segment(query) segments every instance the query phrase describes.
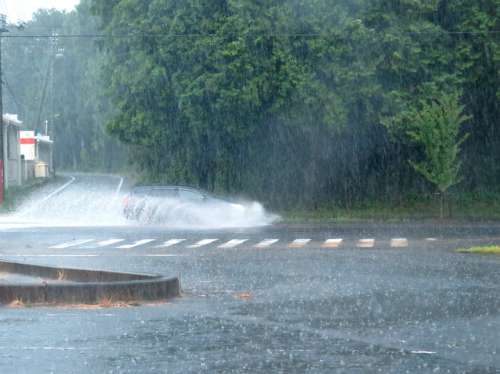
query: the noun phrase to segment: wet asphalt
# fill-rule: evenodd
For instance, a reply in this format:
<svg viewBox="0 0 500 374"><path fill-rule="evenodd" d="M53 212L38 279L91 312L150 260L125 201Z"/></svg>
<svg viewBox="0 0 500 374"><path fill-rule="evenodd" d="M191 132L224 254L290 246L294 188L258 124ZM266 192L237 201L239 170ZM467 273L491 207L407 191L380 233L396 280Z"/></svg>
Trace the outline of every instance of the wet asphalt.
<svg viewBox="0 0 500 374"><path fill-rule="evenodd" d="M183 296L167 303L123 308L84 309L78 308L0 308L0 373L219 373L500 373L500 256L457 254L455 249L478 244L500 243L500 223L413 224L368 224L274 225L258 228L215 230L182 230L136 225L117 227L24 227L0 229L0 259L73 267L174 275L180 275ZM126 244L148 238L154 241L128 249L119 249L119 244L99 248L95 243L121 237ZM343 238L339 248L322 248L324 241L330 238ZM91 242L60 249L51 247L85 238ZM373 248L358 248L358 239L375 238ZM392 238L406 238L409 246L400 248L391 247ZM256 248L256 244L267 238L280 239L270 247ZM173 237L186 240L170 247L156 247ZM290 248L290 243L299 238L312 239L300 248ZM219 248L221 244L238 239L246 241L232 248ZM218 241L199 247L190 246L207 237Z"/></svg>

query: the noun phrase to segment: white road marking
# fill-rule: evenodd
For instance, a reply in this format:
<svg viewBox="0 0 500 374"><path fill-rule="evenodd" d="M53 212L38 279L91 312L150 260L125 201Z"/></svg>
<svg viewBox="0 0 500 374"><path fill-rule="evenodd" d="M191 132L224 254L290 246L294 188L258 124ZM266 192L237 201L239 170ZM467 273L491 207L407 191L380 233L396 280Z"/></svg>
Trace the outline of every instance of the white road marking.
<svg viewBox="0 0 500 374"><path fill-rule="evenodd" d="M82 239L78 240L75 240L56 245L49 247L51 249L63 249L72 247L80 245L94 241L94 239Z"/></svg>
<svg viewBox="0 0 500 374"><path fill-rule="evenodd" d="M278 242L280 240L278 239L265 239L255 245L255 248L264 248L269 247L274 244Z"/></svg>
<svg viewBox="0 0 500 374"><path fill-rule="evenodd" d="M123 241L126 239L110 239L102 241L101 241L95 244L99 247L103 247L118 243Z"/></svg>
<svg viewBox="0 0 500 374"><path fill-rule="evenodd" d="M343 239L341 238L336 238L334 239L327 239L322 245L323 248L336 248L340 246L343 241Z"/></svg>
<svg viewBox="0 0 500 374"><path fill-rule="evenodd" d="M4 257L14 257L18 258L33 257L60 257L64 258L69 257L73 257L77 258L80 257L84 258L89 257L109 257L120 256L117 254L9 254ZM188 257L191 255L179 254L134 254L127 256L136 257Z"/></svg>
<svg viewBox="0 0 500 374"><path fill-rule="evenodd" d="M232 239L234 240L229 240L229 241L223 244L218 246L218 248L233 248L249 240L247 239Z"/></svg>
<svg viewBox="0 0 500 374"><path fill-rule="evenodd" d="M142 239L129 244L122 245L117 247L119 249L129 249L137 247L154 241L157 239Z"/></svg>
<svg viewBox="0 0 500 374"><path fill-rule="evenodd" d="M115 192L115 196L118 196L120 192L124 182L124 178L122 177L120 177L120 181L117 188Z"/></svg>
<svg viewBox="0 0 500 374"><path fill-rule="evenodd" d="M308 244L311 240L312 239L295 239L295 240L290 243L289 243L288 247L291 248L301 248Z"/></svg>
<svg viewBox="0 0 500 374"><path fill-rule="evenodd" d="M426 241L437 241L437 238L435 238L429 237L431 238L426 238Z"/></svg>
<svg viewBox="0 0 500 374"><path fill-rule="evenodd" d="M187 239L171 239L166 241L162 244L155 247L157 248L165 248L173 246L182 242L186 240Z"/></svg>
<svg viewBox="0 0 500 374"><path fill-rule="evenodd" d="M194 244L187 246L189 248L198 248L212 243L218 240L219 239L203 239Z"/></svg>
<svg viewBox="0 0 500 374"><path fill-rule="evenodd" d="M411 353L414 354L424 354L428 355L435 354L437 353L433 351L417 350L412 350Z"/></svg>
<svg viewBox="0 0 500 374"><path fill-rule="evenodd" d="M19 216L23 217L28 215L29 214L41 205L41 204L50 199L61 192L73 183L76 179L73 175L70 180L63 185L52 192L48 195L38 201L34 204L28 209L21 213L20 214ZM29 227L33 227L33 225L25 225L27 226L23 226L27 228Z"/></svg>
<svg viewBox="0 0 500 374"><path fill-rule="evenodd" d="M408 247L408 240L405 238L392 238L390 242L390 246L396 248Z"/></svg>
<svg viewBox="0 0 500 374"><path fill-rule="evenodd" d="M102 255L96 254L9 254L5 256L8 257L98 257Z"/></svg>
<svg viewBox="0 0 500 374"><path fill-rule="evenodd" d="M139 257L188 257L191 255L181 254L147 254L143 255L136 255Z"/></svg>
<svg viewBox="0 0 500 374"><path fill-rule="evenodd" d="M357 243L357 247L360 248L371 248L373 247L375 243L375 239L371 239L372 238L368 239L359 239Z"/></svg>
<svg viewBox="0 0 500 374"><path fill-rule="evenodd" d="M57 189L39 201L39 203L42 203L46 201L59 193L65 189L70 185L76 180L76 178L72 176L70 181L69 181L62 186Z"/></svg>

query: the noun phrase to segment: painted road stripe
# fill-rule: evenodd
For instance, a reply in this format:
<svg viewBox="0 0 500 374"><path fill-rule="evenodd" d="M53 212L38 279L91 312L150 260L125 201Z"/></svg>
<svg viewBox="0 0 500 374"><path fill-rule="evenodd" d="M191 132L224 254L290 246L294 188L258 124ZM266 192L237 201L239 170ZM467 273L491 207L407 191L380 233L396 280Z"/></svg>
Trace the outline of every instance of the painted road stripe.
<svg viewBox="0 0 500 374"><path fill-rule="evenodd" d="M218 240L219 239L203 239L194 244L187 246L189 248L198 248L212 243Z"/></svg>
<svg viewBox="0 0 500 374"><path fill-rule="evenodd" d="M322 244L322 248L336 248L340 246L343 241L344 240L340 238L336 238L334 239L328 239Z"/></svg>
<svg viewBox="0 0 500 374"><path fill-rule="evenodd" d="M10 255L5 255L5 257L53 257L99 257L102 255L96 254L8 254Z"/></svg>
<svg viewBox="0 0 500 374"><path fill-rule="evenodd" d="M229 240L229 241L223 244L218 246L218 248L233 248L240 245L245 242L249 240L247 239L232 239L234 240Z"/></svg>
<svg viewBox="0 0 500 374"><path fill-rule="evenodd" d="M431 238L426 238L426 241L432 241L430 242L437 241L437 238L429 237Z"/></svg>
<svg viewBox="0 0 500 374"><path fill-rule="evenodd" d="M256 243L255 248L264 248L269 247L274 244L278 242L280 240L278 239L266 239L264 240L263 240L257 244Z"/></svg>
<svg viewBox="0 0 500 374"><path fill-rule="evenodd" d="M96 254L98 253L90 254L72 254L62 253L58 254L48 253L35 253L31 254L27 253L29 254L24 254L20 255L20 254L7 255L4 257L101 257L120 256L117 254L112 255L110 254ZM133 257L188 257L191 255L168 254L162 253L164 254L142 254L126 255Z"/></svg>
<svg viewBox="0 0 500 374"><path fill-rule="evenodd" d="M186 240L187 239L171 239L166 241L162 244L155 247L157 248L164 248L171 247L180 243Z"/></svg>
<svg viewBox="0 0 500 374"><path fill-rule="evenodd" d="M129 249L137 247L154 241L157 239L142 239L129 244L122 245L117 247L119 249Z"/></svg>
<svg viewBox="0 0 500 374"><path fill-rule="evenodd" d="M107 240L99 241L99 242L95 244L99 247L103 247L111 245L124 241L126 239L109 239Z"/></svg>
<svg viewBox="0 0 500 374"><path fill-rule="evenodd" d="M56 245L49 247L51 249L63 249L72 247L80 245L94 241L94 239L82 239L78 240L75 240Z"/></svg>
<svg viewBox="0 0 500 374"><path fill-rule="evenodd" d="M373 247L375 243L375 239L371 239L372 238L368 239L362 239L358 240L357 245L358 248L371 248Z"/></svg>
<svg viewBox="0 0 500 374"><path fill-rule="evenodd" d="M61 192L73 183L76 179L76 178L72 176L70 180L62 186L52 192L41 200L40 201L39 203L42 203L48 200L54 196Z"/></svg>
<svg viewBox="0 0 500 374"><path fill-rule="evenodd" d="M13 257L17 258L32 257L59 257L63 258L70 257L80 258L95 257L107 257L122 256L122 254L111 254L108 253L104 254L17 254L5 255L5 257ZM182 254L135 254L126 256L133 257L190 257L190 255Z"/></svg>
<svg viewBox="0 0 500 374"><path fill-rule="evenodd" d="M301 248L308 244L311 240L312 239L295 239L295 240L290 243L289 243L288 247L291 248Z"/></svg>
<svg viewBox="0 0 500 374"><path fill-rule="evenodd" d="M405 238L392 238L390 242L390 246L396 248L408 247L408 240Z"/></svg>
<svg viewBox="0 0 500 374"><path fill-rule="evenodd" d="M191 255L183 254L146 254L142 255L133 255L136 257L188 257Z"/></svg>
<svg viewBox="0 0 500 374"><path fill-rule="evenodd" d="M124 178L122 177L120 177L120 180L115 192L115 196L116 198L119 194L122 188L124 182Z"/></svg>
<svg viewBox="0 0 500 374"><path fill-rule="evenodd" d="M417 350L411 350L413 351L409 351L413 354L430 355L432 355L438 353L433 351Z"/></svg>

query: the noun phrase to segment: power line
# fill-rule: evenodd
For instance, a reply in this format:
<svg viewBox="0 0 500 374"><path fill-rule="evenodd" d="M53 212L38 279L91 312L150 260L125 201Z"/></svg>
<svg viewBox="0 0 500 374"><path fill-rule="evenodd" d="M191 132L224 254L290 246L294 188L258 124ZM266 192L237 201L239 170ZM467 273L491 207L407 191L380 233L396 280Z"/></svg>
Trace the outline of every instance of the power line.
<svg viewBox="0 0 500 374"><path fill-rule="evenodd" d="M21 104L14 92L12 88L5 77L3 77L3 82L5 85L10 94L10 95L14 102L16 106L18 113L21 109L22 106L24 109L24 105Z"/></svg>
<svg viewBox="0 0 500 374"><path fill-rule="evenodd" d="M223 35L212 33L208 34L194 33L193 34L189 33L180 34L172 33L131 33L129 34L54 34L6 34L1 36L4 38L69 38L96 39L125 38L148 37L152 38L159 37L186 38L218 37ZM436 34L459 35L493 35L500 34L500 30L478 31L454 31L438 30L434 31L403 31L398 33L410 35L415 34ZM249 34L239 35L242 36L250 36L259 37L263 36L272 37L320 37L337 36L332 34L318 33L265 33L261 34L257 33L253 34ZM379 34L387 34L384 32L375 32Z"/></svg>

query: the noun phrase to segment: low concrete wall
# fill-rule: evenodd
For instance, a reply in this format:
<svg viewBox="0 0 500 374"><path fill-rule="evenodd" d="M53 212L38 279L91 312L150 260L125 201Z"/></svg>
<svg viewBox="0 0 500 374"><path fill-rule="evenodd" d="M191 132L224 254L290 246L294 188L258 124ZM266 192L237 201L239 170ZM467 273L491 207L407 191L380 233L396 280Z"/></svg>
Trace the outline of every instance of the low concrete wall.
<svg viewBox="0 0 500 374"><path fill-rule="evenodd" d="M63 268L59 268L46 266L4 261L0 261L0 272L13 273L57 280L67 280L77 282L95 282L118 281L125 281L149 279L158 276L144 275L146 274L123 273L107 271Z"/></svg>
<svg viewBox="0 0 500 374"><path fill-rule="evenodd" d="M55 281L32 284L0 284L0 303L7 304L17 301L27 304L98 304L105 300L113 303L124 302L161 301L180 295L180 281L176 278L138 274L51 267L0 261L0 272L19 274L48 279Z"/></svg>

